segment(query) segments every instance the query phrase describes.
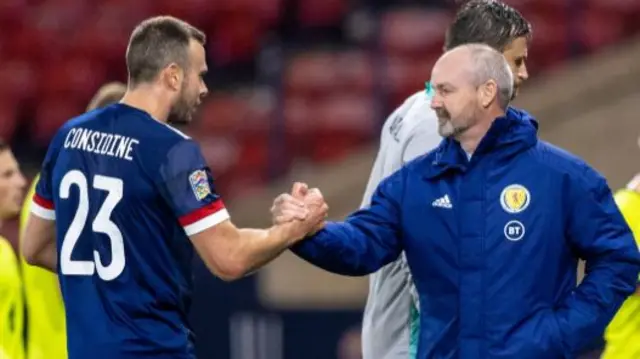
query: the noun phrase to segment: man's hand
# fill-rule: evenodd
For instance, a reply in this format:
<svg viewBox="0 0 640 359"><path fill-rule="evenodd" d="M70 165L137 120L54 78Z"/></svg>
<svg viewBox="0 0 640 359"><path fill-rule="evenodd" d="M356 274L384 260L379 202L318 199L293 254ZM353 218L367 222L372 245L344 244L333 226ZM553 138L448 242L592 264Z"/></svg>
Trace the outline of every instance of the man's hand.
<svg viewBox="0 0 640 359"><path fill-rule="evenodd" d="M640 174L638 174L628 183L627 188L628 190L638 192L636 193L640 193Z"/></svg>
<svg viewBox="0 0 640 359"><path fill-rule="evenodd" d="M320 230L324 225L324 221L327 216L328 211L328 207L321 193L317 188L309 189L307 185L303 183L295 183L290 194L282 194L275 199L271 211L274 225L287 230L292 238L301 239Z"/></svg>
<svg viewBox="0 0 640 359"><path fill-rule="evenodd" d="M275 199L270 211L271 211L273 224L278 225L286 223L295 220L305 220L309 214L309 211L305 205L304 198L308 191L307 184L297 182L293 184L292 193L284 193L280 195Z"/></svg>

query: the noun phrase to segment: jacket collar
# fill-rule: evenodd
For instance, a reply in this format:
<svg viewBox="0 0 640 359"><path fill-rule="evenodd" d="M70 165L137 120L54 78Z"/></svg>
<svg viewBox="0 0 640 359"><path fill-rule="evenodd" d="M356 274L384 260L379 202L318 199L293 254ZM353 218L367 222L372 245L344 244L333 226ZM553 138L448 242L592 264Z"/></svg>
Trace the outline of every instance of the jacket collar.
<svg viewBox="0 0 640 359"><path fill-rule="evenodd" d="M505 159L528 149L537 143L537 137L538 123L532 116L525 111L509 107L506 114L496 119L491 126L486 135L482 139L473 155L471 163L487 155L495 156L499 159ZM425 174L427 178L435 178L450 170L466 171L470 163L466 154L457 141L447 137L433 152Z"/></svg>

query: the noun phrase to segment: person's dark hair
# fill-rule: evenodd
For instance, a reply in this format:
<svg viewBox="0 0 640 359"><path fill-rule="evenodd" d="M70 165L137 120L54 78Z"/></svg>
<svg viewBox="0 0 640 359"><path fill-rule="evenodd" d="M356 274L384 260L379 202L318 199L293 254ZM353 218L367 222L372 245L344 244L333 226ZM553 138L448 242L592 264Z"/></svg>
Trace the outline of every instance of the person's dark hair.
<svg viewBox="0 0 640 359"><path fill-rule="evenodd" d="M204 45L206 41L205 34L191 25L174 17L166 16L161 16L143 20L133 31L130 38L126 54L127 67L130 84L134 86L138 84L154 80L161 70L172 63L176 63L184 69L188 68L188 48L191 40L195 40Z"/></svg>
<svg viewBox="0 0 640 359"><path fill-rule="evenodd" d="M457 13L453 22L447 31L445 39L445 50L449 50L463 44L474 43L483 43L501 52L514 40L521 37L532 38L532 28L530 23L515 9L501 2L493 0L472 0L465 4Z"/></svg>
<svg viewBox="0 0 640 359"><path fill-rule="evenodd" d="M4 152L4 151L9 149L9 145L8 143L3 140L5 139L0 138L0 152Z"/></svg>

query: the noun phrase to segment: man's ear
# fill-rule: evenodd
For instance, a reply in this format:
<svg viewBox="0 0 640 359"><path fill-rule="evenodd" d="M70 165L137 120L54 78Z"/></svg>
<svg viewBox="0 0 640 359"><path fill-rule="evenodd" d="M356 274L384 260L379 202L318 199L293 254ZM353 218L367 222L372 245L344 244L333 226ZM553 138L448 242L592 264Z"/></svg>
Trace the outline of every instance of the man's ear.
<svg viewBox="0 0 640 359"><path fill-rule="evenodd" d="M497 98L498 94L498 88L497 83L493 80L488 80L483 86L482 84L480 91L481 95L480 104L485 108L489 107Z"/></svg>
<svg viewBox="0 0 640 359"><path fill-rule="evenodd" d="M172 63L164 70L164 80L171 89L175 91L179 91L182 85L182 81L184 80L184 73L182 69L176 63Z"/></svg>

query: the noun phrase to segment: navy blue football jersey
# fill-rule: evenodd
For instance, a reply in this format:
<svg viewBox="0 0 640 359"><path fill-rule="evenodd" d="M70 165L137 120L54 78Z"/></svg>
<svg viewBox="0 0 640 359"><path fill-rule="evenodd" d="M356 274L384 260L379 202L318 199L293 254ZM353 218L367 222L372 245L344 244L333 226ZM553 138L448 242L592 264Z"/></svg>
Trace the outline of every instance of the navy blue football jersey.
<svg viewBox="0 0 640 359"><path fill-rule="evenodd" d="M56 221L59 278L66 309L69 359L194 358L193 339L187 319L192 289L191 263L194 249L188 237L225 221L229 216L219 195L215 192L212 175L197 144L179 131L154 119L144 111L122 104L117 104L79 116L66 123L54 137L47 153L33 200L32 212L41 217Z"/></svg>

